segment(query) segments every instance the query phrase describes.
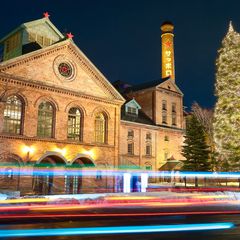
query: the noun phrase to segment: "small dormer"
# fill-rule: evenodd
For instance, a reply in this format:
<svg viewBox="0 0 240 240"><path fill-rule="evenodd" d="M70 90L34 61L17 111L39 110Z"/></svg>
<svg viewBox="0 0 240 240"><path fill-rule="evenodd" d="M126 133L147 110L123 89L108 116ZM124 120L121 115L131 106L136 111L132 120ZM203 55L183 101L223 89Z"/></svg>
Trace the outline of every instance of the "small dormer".
<svg viewBox="0 0 240 240"><path fill-rule="evenodd" d="M141 107L137 102L135 99L133 99L131 100L125 104L125 113L128 115L134 116L138 116L138 112L141 108Z"/></svg>
<svg viewBox="0 0 240 240"><path fill-rule="evenodd" d="M45 17L31 22L24 23L15 29L0 40L0 62L8 60L19 56L51 45L65 38L59 31L51 22L48 17Z"/></svg>

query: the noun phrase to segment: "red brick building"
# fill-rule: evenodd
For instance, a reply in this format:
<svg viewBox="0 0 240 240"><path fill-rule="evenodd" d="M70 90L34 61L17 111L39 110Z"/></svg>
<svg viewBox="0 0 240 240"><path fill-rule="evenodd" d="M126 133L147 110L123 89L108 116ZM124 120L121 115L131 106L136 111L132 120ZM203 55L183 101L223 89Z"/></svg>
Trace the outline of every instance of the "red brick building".
<svg viewBox="0 0 240 240"><path fill-rule="evenodd" d="M157 169L171 157L179 160L183 159L180 153L183 136L182 93L170 78L157 85L132 91L127 97L127 104L123 105L125 100L122 96L80 50L71 39L71 35L63 36L47 17L34 21L25 23L0 40L3 51L0 66L0 159L2 164L7 166L0 170L6 174L1 176L0 183L0 190L19 191L23 194L75 193L96 191L96 187L113 190L113 179L104 177L100 179L94 178L90 179L77 176L69 177L37 176L33 178L13 174L12 163L19 172L22 167L31 164L33 173L41 164L47 164L54 167L60 164L63 169L72 166L76 166L82 171L87 167L92 166L104 168L116 167L130 161L135 165L149 169ZM169 109L174 107L171 113L177 117L174 121L174 125L166 123L162 124L162 105L165 101ZM135 143L135 154L130 148L130 141ZM136 132L133 139L129 139L129 134L132 130ZM140 115L144 116L144 123L138 120ZM128 115L132 103L132 114ZM145 141L148 145L144 154ZM129 102L134 97L135 101ZM129 121L129 116L134 118ZM126 106L126 112L122 111Z"/></svg>

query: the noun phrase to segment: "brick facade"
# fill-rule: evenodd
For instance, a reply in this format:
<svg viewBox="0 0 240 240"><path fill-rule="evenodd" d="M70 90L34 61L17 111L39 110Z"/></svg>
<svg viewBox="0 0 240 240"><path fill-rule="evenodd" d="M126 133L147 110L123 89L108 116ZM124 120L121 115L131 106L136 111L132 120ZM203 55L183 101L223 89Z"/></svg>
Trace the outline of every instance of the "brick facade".
<svg viewBox="0 0 240 240"><path fill-rule="evenodd" d="M63 169L76 163L82 164L78 170L84 172L89 163L96 168L106 169L123 165L132 165L144 168L157 170L171 157L177 160L182 160L181 147L183 140L183 132L184 122L183 115L182 94L173 81L167 80L150 89L146 88L141 90L132 92L130 97L134 97L141 107L144 114L151 120L153 124L147 124L131 121L121 120L121 108L125 100L119 93L98 70L74 43L71 39L64 39L62 35L58 34L60 40L49 46L21 55L0 63L0 161L3 165L1 171L6 174L0 176L0 189L4 191L19 191L23 194L34 194L66 193L66 181L73 181L72 178L66 180L64 176L58 177L34 178L27 176L12 175L12 171L20 171L23 166L28 167L33 174L40 163L48 163L55 167L55 164L60 164ZM4 110L9 96L16 96L22 101L22 124L20 134L9 134L4 131ZM39 105L44 101L50 102L53 107L53 136L49 138L41 138L37 136L38 117ZM78 178L82 189L78 192L114 191L114 178L103 176L99 178L94 176ZM68 119L69 109L73 107L81 109L81 123L82 135L79 142L67 139ZM95 117L98 112L104 114L106 135L104 143L100 144L95 142ZM163 125L161 108L163 99L168 103L167 108L171 109L171 104L175 102L177 116L176 125L172 127L170 119L167 124ZM59 73L59 64L66 62L72 67L71 77L67 78ZM36 20L43 28L48 21L49 31L54 27L49 23L49 19ZM29 22L29 29L24 29L24 43L28 42L28 32L33 27ZM134 142L134 152L130 155L127 150L129 141ZM129 140L128 135L129 130L134 130L134 137ZM40 190L36 185L39 181L43 183ZM146 145L150 145L151 149L146 154ZM147 139L147 134L151 134L151 139ZM169 120L171 116L170 109L168 115ZM51 34L56 35L57 29ZM4 167L6 163L10 166ZM52 37L49 33L47 37ZM11 169L11 164L15 165Z"/></svg>

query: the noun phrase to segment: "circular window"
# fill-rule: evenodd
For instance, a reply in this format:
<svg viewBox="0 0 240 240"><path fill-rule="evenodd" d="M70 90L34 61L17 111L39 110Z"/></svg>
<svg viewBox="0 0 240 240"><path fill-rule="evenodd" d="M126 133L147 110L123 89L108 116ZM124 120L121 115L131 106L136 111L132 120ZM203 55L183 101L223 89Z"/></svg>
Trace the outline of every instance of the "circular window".
<svg viewBox="0 0 240 240"><path fill-rule="evenodd" d="M71 77L73 70L70 64L69 64L65 62L61 63L60 63L58 67L59 73L63 76L67 78Z"/></svg>
<svg viewBox="0 0 240 240"><path fill-rule="evenodd" d="M75 79L76 75L76 66L74 62L67 57L63 55L58 55L54 60L53 64L53 68L54 72L59 79L63 81L71 81Z"/></svg>

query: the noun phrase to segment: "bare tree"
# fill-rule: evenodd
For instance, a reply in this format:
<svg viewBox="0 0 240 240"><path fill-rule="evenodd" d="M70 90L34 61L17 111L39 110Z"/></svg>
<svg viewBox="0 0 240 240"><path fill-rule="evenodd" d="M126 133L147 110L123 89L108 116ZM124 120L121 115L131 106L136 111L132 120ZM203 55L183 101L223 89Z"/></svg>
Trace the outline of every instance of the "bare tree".
<svg viewBox="0 0 240 240"><path fill-rule="evenodd" d="M214 113L212 109L207 109L203 108L196 102L194 102L192 106L192 112L200 123L203 126L206 137L207 144L209 145L211 153L210 155L212 163L212 170L216 170L217 166L216 165L215 159L216 155L215 150L215 146L213 134L213 125Z"/></svg>

